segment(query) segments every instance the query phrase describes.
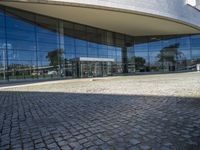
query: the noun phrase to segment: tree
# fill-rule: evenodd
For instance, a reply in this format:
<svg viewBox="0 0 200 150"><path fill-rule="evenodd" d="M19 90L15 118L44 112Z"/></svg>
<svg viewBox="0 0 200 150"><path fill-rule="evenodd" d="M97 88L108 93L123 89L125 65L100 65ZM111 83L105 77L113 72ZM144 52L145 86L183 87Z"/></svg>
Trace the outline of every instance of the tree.
<svg viewBox="0 0 200 150"><path fill-rule="evenodd" d="M142 57L135 57L135 66L137 69L142 68L145 66L146 60Z"/></svg>
<svg viewBox="0 0 200 150"><path fill-rule="evenodd" d="M146 61L143 57L135 56L134 56L130 58L129 61L129 65L134 65L134 67L136 70L143 71L147 71L148 70L145 65Z"/></svg>
<svg viewBox="0 0 200 150"><path fill-rule="evenodd" d="M159 63L160 61L163 65L164 62L168 62L169 66L170 69L170 64L171 62L171 66L175 67L176 61L178 58L182 57L182 52L178 51L178 49L180 45L181 44L176 43L175 44L165 47L162 49L161 50L159 54L157 55L158 61Z"/></svg>
<svg viewBox="0 0 200 150"><path fill-rule="evenodd" d="M48 65L52 66L56 67L56 66L60 65L61 61L62 63L64 59L63 56L64 50L62 49L56 49L47 53L49 54L46 56L46 59L47 57L50 62L50 64Z"/></svg>

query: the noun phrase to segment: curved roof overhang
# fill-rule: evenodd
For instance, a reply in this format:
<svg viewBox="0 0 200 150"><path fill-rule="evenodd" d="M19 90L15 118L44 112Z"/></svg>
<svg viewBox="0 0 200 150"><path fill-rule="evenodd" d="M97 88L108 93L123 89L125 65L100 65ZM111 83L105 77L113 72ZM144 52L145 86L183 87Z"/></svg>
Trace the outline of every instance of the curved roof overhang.
<svg viewBox="0 0 200 150"><path fill-rule="evenodd" d="M162 35L186 34L195 34L200 33L200 28L191 24L170 18L148 14L141 12L130 11L108 7L96 6L85 4L79 4L64 2L66 3L44 3L26 2L20 1L22 2L8 1L1 1L0 4L11 7L48 16L70 21L95 27L116 32L134 36Z"/></svg>

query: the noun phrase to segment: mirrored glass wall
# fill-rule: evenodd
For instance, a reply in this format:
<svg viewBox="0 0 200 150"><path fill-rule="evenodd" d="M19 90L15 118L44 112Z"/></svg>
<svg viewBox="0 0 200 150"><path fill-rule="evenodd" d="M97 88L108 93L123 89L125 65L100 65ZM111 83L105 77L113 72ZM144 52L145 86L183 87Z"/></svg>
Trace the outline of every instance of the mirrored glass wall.
<svg viewBox="0 0 200 150"><path fill-rule="evenodd" d="M6 7L0 7L0 80L4 81L13 80L69 77L90 77L107 76L124 73L139 72L154 72L194 70L197 63L200 63L200 35L184 35L162 36L134 37L122 34L104 30L88 26L39 15L18 10Z"/></svg>

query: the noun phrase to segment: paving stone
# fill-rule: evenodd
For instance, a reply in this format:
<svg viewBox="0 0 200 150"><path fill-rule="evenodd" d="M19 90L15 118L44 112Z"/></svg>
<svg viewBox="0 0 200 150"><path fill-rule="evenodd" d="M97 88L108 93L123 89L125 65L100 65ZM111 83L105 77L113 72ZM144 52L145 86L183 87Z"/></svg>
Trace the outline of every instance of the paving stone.
<svg viewBox="0 0 200 150"><path fill-rule="evenodd" d="M73 148L71 148L67 145L63 145L62 147L61 145L61 150L71 150Z"/></svg>
<svg viewBox="0 0 200 150"><path fill-rule="evenodd" d="M150 146L146 145L140 145L140 148L143 150L150 150L152 148Z"/></svg>
<svg viewBox="0 0 200 150"><path fill-rule="evenodd" d="M140 140L135 139L131 139L129 142L133 145L136 145L142 142L138 141Z"/></svg>
<svg viewBox="0 0 200 150"><path fill-rule="evenodd" d="M162 148L161 146L161 150L171 150L171 148L163 146Z"/></svg>
<svg viewBox="0 0 200 150"><path fill-rule="evenodd" d="M9 89L0 90L0 149L29 149L51 149L55 150L82 149L127 149L140 150L151 149L160 150L177 149L186 150L192 148L192 150L199 150L200 144L200 103L199 99L200 95L200 76L196 73L180 73L180 74L141 76L128 76L112 78L98 79L94 82L87 79L75 80L64 80L53 84L49 84L11 88Z"/></svg>

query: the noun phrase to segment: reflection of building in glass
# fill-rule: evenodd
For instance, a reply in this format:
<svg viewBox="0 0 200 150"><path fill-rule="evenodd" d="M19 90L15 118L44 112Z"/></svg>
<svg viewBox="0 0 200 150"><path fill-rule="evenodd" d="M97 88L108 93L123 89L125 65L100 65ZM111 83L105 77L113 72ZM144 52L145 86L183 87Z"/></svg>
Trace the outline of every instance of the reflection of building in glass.
<svg viewBox="0 0 200 150"><path fill-rule="evenodd" d="M144 36L134 36L131 34L124 34L72 22L28 12L5 6L1 6L0 9L0 62L0 80L49 78L58 77L90 77L109 76L123 73L142 72L164 72L173 71L192 70L196 69L196 64L200 63L200 34L196 33L166 35Z"/></svg>

